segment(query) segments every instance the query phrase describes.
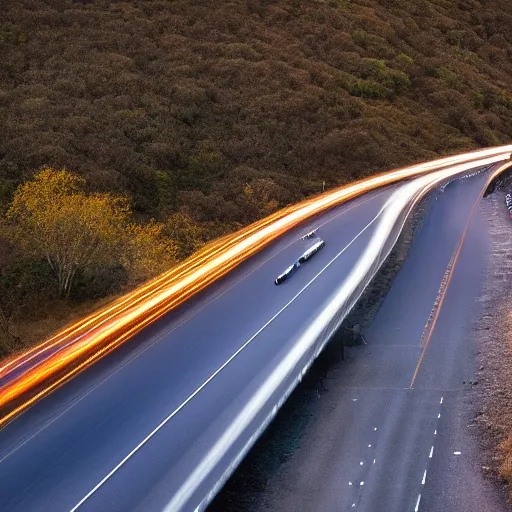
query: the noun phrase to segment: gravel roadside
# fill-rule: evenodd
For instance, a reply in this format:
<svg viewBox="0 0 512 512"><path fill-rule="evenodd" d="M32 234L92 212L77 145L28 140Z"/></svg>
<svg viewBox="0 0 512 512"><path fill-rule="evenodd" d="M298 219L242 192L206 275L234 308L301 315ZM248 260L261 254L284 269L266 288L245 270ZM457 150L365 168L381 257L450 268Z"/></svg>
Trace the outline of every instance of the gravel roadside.
<svg viewBox="0 0 512 512"><path fill-rule="evenodd" d="M512 432L512 295L510 279L512 275L512 221L505 207L505 191L499 190L482 201L482 206L488 226L492 246L483 293L480 298L482 315L475 323L474 330L477 342L479 363L477 392L475 396L476 416L475 421L483 455L482 469L488 478L494 481L501 493L506 493L506 483L500 472L500 467L512 477L511 467L502 467L511 464L512 445L505 448L500 446Z"/></svg>

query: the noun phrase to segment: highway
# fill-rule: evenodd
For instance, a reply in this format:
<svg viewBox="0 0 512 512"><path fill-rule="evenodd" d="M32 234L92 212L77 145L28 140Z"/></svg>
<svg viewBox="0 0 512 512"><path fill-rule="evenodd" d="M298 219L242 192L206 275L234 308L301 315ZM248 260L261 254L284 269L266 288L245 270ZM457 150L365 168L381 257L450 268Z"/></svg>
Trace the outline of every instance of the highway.
<svg viewBox="0 0 512 512"><path fill-rule="evenodd" d="M0 431L0 511L137 510L162 510L190 470L202 456L209 440L225 428L233 412L267 373L274 361L287 351L287 343L313 319L322 298L351 268L371 236L372 226L366 228L397 186L391 186L340 206L288 233L190 301L150 326L129 342L32 407ZM291 280L276 288L273 282L276 276L296 259L315 240L301 241L300 236L316 227L326 246L310 261L303 265ZM165 419L167 423L101 485L96 487ZM204 486L197 491L196 500L212 483L205 480ZM332 260L327 272L320 272Z"/></svg>
<svg viewBox="0 0 512 512"><path fill-rule="evenodd" d="M318 315L324 300L350 271L368 244L376 225L372 221L398 184L368 194L329 211L290 231L208 288L146 328L127 343L30 408L0 431L0 511L160 511L177 509L171 500L187 489L179 509L193 511L213 486L218 476L205 473L188 489L189 475L200 465L209 449L230 424L235 414L268 376L275 364L289 352L294 340ZM272 281L299 256L316 240L302 241L299 237L314 228L326 243L325 248L301 267L289 281L277 288ZM396 380L389 385L407 387L421 351L412 337L405 357L395 357L388 377ZM457 204L462 208L451 224L461 227L487 177L480 175L463 183ZM402 488L394 494L404 499L388 510L407 510L403 506L416 491L414 471L406 471ZM407 407L421 409L409 390L401 402L389 401L388 406L397 412L390 423L400 422ZM451 255L456 238L430 240L438 253ZM427 418L421 414L411 417L411 434L418 425L426 432ZM220 462L221 470L227 470L234 456L242 447L236 445ZM386 381L386 375L360 371L355 378ZM428 391L421 403L428 402L434 411L434 402L440 399L437 389ZM414 387L428 385L427 371L419 374ZM372 422L385 410L376 398ZM422 288L407 301L412 308L423 292ZM427 441L422 440L409 455L412 460ZM436 368L426 355L423 368ZM377 510L378 500L364 510ZM391 439L382 449L393 449ZM443 369L455 367L443 362ZM458 184L448 189L460 190Z"/></svg>
<svg viewBox="0 0 512 512"><path fill-rule="evenodd" d="M472 333L472 322L478 318L482 280L485 276L488 239L485 225L480 215L480 198L485 187L485 174L453 182L429 206L422 229L412 244L407 258L377 314L364 333L368 345L348 349L347 360L338 364L325 382L329 389L315 410L316 420L308 428L298 450L279 472L267 493L264 509L279 512L391 511L432 512L499 512L509 509L483 478L478 461L477 442L468 426L472 421L471 382L476 380L476 345Z"/></svg>

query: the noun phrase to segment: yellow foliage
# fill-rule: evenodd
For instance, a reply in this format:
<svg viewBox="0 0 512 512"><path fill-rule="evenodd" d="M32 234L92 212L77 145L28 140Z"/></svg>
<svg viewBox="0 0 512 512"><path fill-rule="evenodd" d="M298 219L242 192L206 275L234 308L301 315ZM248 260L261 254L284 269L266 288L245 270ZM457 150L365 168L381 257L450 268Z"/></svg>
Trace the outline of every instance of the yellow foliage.
<svg viewBox="0 0 512 512"><path fill-rule="evenodd" d="M33 257L46 259L54 272L58 282L59 294L69 294L75 274L77 270L88 270L101 265L113 265L119 258L119 249L124 240L124 228L131 212L125 199L108 194L87 194L84 190L85 180L64 169L57 171L46 167L36 174L33 180L25 183L18 188L7 214L7 219L11 222L14 238L27 254Z"/></svg>
<svg viewBox="0 0 512 512"><path fill-rule="evenodd" d="M204 244L204 231L202 227L193 221L191 217L185 213L179 212L170 215L165 224L164 232L165 236L171 240L176 244L178 251L177 258L182 260L201 248Z"/></svg>
<svg viewBox="0 0 512 512"><path fill-rule="evenodd" d="M172 241L167 239L162 236L164 225L153 220L145 225L131 224L126 227L125 235L126 250L122 258L122 262L134 282L140 282L151 278L168 270L172 265L176 263L178 254L178 248Z"/></svg>

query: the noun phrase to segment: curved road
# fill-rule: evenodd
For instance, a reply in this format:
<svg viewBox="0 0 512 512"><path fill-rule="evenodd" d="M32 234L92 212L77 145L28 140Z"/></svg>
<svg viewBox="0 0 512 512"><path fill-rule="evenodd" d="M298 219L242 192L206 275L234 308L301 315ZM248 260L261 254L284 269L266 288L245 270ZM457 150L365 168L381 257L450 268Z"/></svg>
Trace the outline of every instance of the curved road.
<svg viewBox="0 0 512 512"><path fill-rule="evenodd" d="M323 300L350 270L371 237L375 225L370 223L397 186L392 186L344 204L290 232L187 303L149 327L125 345L28 410L0 432L0 510L5 511L162 511L207 450L230 423L233 414L268 374L275 363L289 350L288 345L316 316ZM316 240L300 241L300 236L315 227L327 246L310 261L303 265L289 281L277 288L273 283L274 278ZM462 190L456 198L458 213L452 222L457 228L463 225L476 196L480 193L485 176L481 174L460 185L450 185L446 190ZM420 350L411 337L411 348L389 368L390 375L380 375L379 382L407 387ZM410 392L400 403L390 398L388 406L396 411L392 423L400 422L408 407L421 409ZM394 492L404 499L388 510L408 510L411 496L417 491L411 487L414 479L407 477L403 487ZM211 488L217 477L207 476L183 510L193 510ZM451 254L457 237L432 240L436 261L439 254ZM423 427L428 418L414 415L411 428ZM363 372L353 377L360 380L378 378ZM408 299L410 305L421 299L420 294ZM379 415L385 410L380 404L372 414ZM418 387L429 377L421 374L418 379ZM378 501L364 510L376 512ZM435 392L428 402L440 399Z"/></svg>
<svg viewBox="0 0 512 512"><path fill-rule="evenodd" d="M369 345L349 349L347 360L336 365L326 382L329 391L315 409L315 420L309 425L298 449L272 482L261 509L276 512L343 512L347 511L378 512L382 511L421 512L500 512L509 509L482 477L476 443L468 426L472 421L471 389L476 373L476 347L472 333L472 324L479 314L478 302L485 273L488 242L486 227L480 214L480 199L485 187L485 174L453 182L429 205L422 229L413 241L407 257L378 312L364 334Z"/></svg>

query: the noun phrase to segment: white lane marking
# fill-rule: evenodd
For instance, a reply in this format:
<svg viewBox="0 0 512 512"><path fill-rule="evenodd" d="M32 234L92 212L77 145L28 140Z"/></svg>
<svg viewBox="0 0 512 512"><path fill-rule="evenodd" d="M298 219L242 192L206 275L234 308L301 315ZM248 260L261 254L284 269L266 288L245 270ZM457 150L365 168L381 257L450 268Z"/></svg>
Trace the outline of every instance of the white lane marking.
<svg viewBox="0 0 512 512"><path fill-rule="evenodd" d="M376 428L375 426L374 431L377 431L377 427Z"/></svg>
<svg viewBox="0 0 512 512"><path fill-rule="evenodd" d="M294 239L287 245L271 255L260 264L220 293L212 297L198 309L175 325L170 329L165 331L151 343L138 352L129 357L121 366L111 373L62 411L56 416L50 420L15 447L0 458L0 463L21 448L58 419L107 381L148 350L165 337L173 332L191 319L213 302L217 300L233 288L241 283L250 276L271 260L297 242L298 241ZM384 190L362 201L356 202L357 199L347 208L317 227L321 227L333 221L358 206L361 206L372 200L382 195L388 190ZM343 208L346 203L336 206Z"/></svg>
<svg viewBox="0 0 512 512"><path fill-rule="evenodd" d="M352 507L355 507L357 505L354 503L353 502Z"/></svg>
<svg viewBox="0 0 512 512"><path fill-rule="evenodd" d="M352 399L353 402L357 401L359 399L355 398L357 399Z"/></svg>
<svg viewBox="0 0 512 512"><path fill-rule="evenodd" d="M364 481L361 481L360 484L360 486L363 486L364 485Z"/></svg>
<svg viewBox="0 0 512 512"><path fill-rule="evenodd" d="M418 512L419 508L419 506L421 498L421 494L418 495L420 496L418 496L415 508L415 512Z"/></svg>
<svg viewBox="0 0 512 512"><path fill-rule="evenodd" d="M375 199L380 196L389 191L387 190L383 190L378 193L372 196L367 198L363 201L358 201L358 197L351 200L355 202L346 209L335 216L331 218L316 227L315 231L332 221L336 219L340 216L346 213L357 206L361 206L373 199ZM347 203L343 203L334 208L345 206ZM363 195L359 197L364 197ZM326 214L329 212L325 212Z"/></svg>
<svg viewBox="0 0 512 512"><path fill-rule="evenodd" d="M319 276L323 273L379 218L381 209L377 214L338 254L317 274L284 306L251 337L224 363L173 411L165 418L141 441L95 486L69 511L74 512L98 490L108 480L143 446L158 432L182 409L220 373L232 361L269 325L284 311L308 288L314 283Z"/></svg>
<svg viewBox="0 0 512 512"><path fill-rule="evenodd" d="M374 459L373 462L374 465L376 463L376 459Z"/></svg>
<svg viewBox="0 0 512 512"><path fill-rule="evenodd" d="M434 435L437 435L437 430L435 430L434 433Z"/></svg>
<svg viewBox="0 0 512 512"><path fill-rule="evenodd" d="M370 444L369 443L368 448L371 448L372 445Z"/></svg>
<svg viewBox="0 0 512 512"><path fill-rule="evenodd" d="M432 446L430 451L429 458L432 458L434 449L434 446Z"/></svg>
<svg viewBox="0 0 512 512"><path fill-rule="evenodd" d="M454 455L461 455L461 452L460 451L456 451L455 450Z"/></svg>
<svg viewBox="0 0 512 512"><path fill-rule="evenodd" d="M425 470L424 473L422 480L422 485L424 485L426 480L427 470Z"/></svg>
<svg viewBox="0 0 512 512"><path fill-rule="evenodd" d="M440 402L441 405L443 402L443 398L445 397L441 397Z"/></svg>
<svg viewBox="0 0 512 512"><path fill-rule="evenodd" d="M349 486L352 486L352 482L349 482Z"/></svg>
<svg viewBox="0 0 512 512"><path fill-rule="evenodd" d="M441 415L439 412L438 416L438 420L441 416Z"/></svg>
<svg viewBox="0 0 512 512"><path fill-rule="evenodd" d="M362 466L364 464L361 460L360 465Z"/></svg>

